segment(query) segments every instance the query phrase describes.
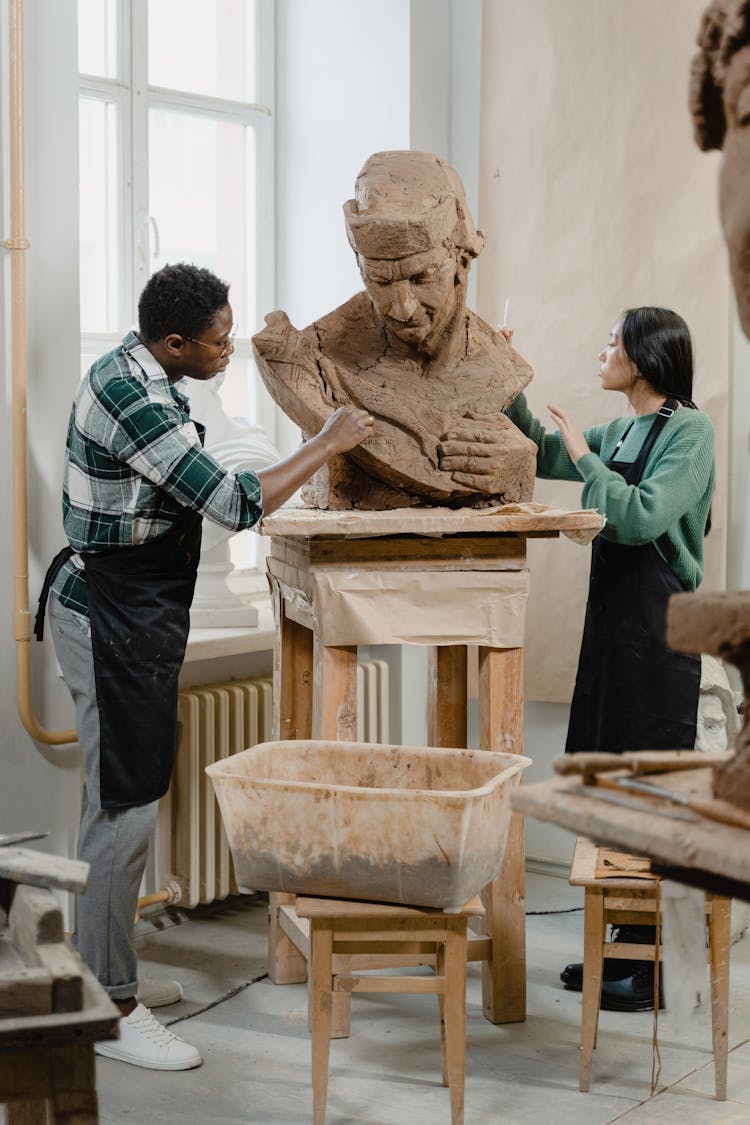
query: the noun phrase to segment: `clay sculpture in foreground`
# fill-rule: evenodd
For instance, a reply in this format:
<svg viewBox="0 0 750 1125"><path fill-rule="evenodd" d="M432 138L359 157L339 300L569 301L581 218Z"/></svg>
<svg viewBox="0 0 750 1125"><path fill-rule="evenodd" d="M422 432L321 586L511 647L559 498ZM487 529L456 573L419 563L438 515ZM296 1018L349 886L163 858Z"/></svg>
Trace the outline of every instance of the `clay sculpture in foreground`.
<svg viewBox="0 0 750 1125"><path fill-rule="evenodd" d="M690 102L697 143L702 150L721 149L724 154L719 189L721 215L740 321L746 336L750 337L750 0L714 0L704 11L698 37L699 51L693 61L690 86ZM714 795L744 809L750 809L750 593L729 592L725 594L677 595L669 603L668 641L677 651L712 652L739 668L744 688L743 726L737 738L735 759L714 771Z"/></svg>
<svg viewBox="0 0 750 1125"><path fill-rule="evenodd" d="M347 234L357 258L365 290L300 332L280 310L266 317L266 327L252 339L258 367L271 396L308 437L317 432L336 407L351 403L366 409L376 418L375 434L346 455L333 459L302 493L309 506L333 509L387 509L419 504L465 506L522 501L532 497L537 449L502 413L533 376L530 367L503 338L465 306L469 268L483 247L484 237L473 224L458 173L438 157L417 151L379 152L368 159L356 182L355 197L344 205Z"/></svg>

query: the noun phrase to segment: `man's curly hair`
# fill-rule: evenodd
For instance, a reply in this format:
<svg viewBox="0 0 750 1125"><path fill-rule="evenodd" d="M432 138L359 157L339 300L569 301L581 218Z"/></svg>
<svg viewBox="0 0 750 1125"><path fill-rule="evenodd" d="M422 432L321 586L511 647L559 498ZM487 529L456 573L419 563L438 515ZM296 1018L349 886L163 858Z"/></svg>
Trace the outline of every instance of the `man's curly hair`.
<svg viewBox="0 0 750 1125"><path fill-rule="evenodd" d="M729 63L734 54L743 47L750 45L750 0L713 0L704 12L697 40L700 49L692 61L690 84L690 106L693 118L695 138L698 145L704 151L723 148L726 125L723 101L724 80Z"/></svg>
<svg viewBox="0 0 750 1125"><path fill-rule="evenodd" d="M138 303L139 328L142 339L146 342L158 341L173 332L186 337L194 337L211 325L218 311L228 303L229 286L209 270L185 262L165 266L151 277L143 290Z"/></svg>

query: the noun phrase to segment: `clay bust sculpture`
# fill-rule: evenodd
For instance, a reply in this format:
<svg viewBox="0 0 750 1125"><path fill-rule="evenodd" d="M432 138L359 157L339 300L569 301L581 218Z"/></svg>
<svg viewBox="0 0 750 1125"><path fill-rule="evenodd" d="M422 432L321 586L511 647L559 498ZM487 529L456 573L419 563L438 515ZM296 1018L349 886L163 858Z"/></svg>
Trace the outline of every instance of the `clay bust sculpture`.
<svg viewBox="0 0 750 1125"><path fill-rule="evenodd" d="M750 339L750 0L714 0L704 13L698 38L699 52L694 59L691 76L690 99L697 143L702 150L721 149L724 155L720 177L720 208L740 320L745 333Z"/></svg>
<svg viewBox="0 0 750 1125"><path fill-rule="evenodd" d="M724 155L720 177L720 209L740 321L746 337L750 338L750 0L714 0L704 12L698 37L699 51L693 61L690 86L690 102L697 143L702 150L721 149ZM700 649L715 653L739 668L744 688L743 727L736 740L735 760L714 771L714 795L750 810L750 592L703 596L692 602L681 596L670 609L669 644L681 651Z"/></svg>
<svg viewBox="0 0 750 1125"><path fill-rule="evenodd" d="M284 312L273 312L253 342L260 373L273 398L307 435L315 434L337 406L350 403L366 408L376 419L374 435L346 455L335 459L305 490L305 501L315 507L380 509L422 504L460 506L526 500L532 496L537 448L501 413L532 378L531 369L511 346L465 306L468 271L485 241L470 217L460 177L449 165L431 154L406 151L378 153L369 158L356 181L355 197L344 205L347 232L366 290L300 332L292 326Z"/></svg>

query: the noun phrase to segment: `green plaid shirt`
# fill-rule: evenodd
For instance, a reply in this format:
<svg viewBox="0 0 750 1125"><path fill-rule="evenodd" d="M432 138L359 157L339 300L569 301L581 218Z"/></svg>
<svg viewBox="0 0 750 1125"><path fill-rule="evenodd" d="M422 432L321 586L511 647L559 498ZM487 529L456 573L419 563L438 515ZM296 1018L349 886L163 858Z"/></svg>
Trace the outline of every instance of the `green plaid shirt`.
<svg viewBox="0 0 750 1125"><path fill-rule="evenodd" d="M260 479L252 470L230 474L202 449L196 426L190 419L188 399L172 386L158 361L131 330L118 347L95 362L77 390L69 422L63 488L63 514L65 534L76 553L59 571L52 586L63 606L88 617L88 602L82 553L141 544L168 531L186 507L227 528L238 530L253 526L262 516Z"/></svg>

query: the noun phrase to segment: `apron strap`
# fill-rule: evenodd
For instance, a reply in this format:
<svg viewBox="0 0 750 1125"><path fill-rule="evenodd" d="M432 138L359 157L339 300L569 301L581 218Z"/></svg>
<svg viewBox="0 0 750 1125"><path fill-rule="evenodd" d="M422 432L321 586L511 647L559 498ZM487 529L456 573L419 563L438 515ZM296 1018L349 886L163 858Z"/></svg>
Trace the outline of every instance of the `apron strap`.
<svg viewBox="0 0 750 1125"><path fill-rule="evenodd" d="M680 405L679 401L674 398L670 398L660 407L650 429L643 443L637 459L634 463L630 475L632 479L629 483L637 483L641 480L646 461L657 439L669 418L673 415Z"/></svg>
<svg viewBox="0 0 750 1125"><path fill-rule="evenodd" d="M45 613L50 587L60 569L72 556L75 552L73 548L68 545L59 552L52 561L45 575L39 599L38 607L34 622L34 633L36 640L42 641L43 637Z"/></svg>

